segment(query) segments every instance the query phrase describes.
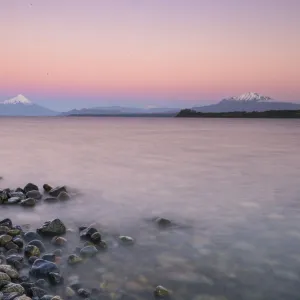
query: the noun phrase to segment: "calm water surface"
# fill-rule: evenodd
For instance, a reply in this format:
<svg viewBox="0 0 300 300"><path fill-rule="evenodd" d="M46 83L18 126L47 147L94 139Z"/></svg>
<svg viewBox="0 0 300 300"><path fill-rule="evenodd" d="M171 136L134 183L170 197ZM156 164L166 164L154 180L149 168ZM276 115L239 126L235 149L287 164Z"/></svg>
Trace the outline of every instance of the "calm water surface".
<svg viewBox="0 0 300 300"><path fill-rule="evenodd" d="M65 270L69 274L77 273L92 286L106 285L110 293L122 289L138 299L151 299L153 287L160 283L173 291L172 299L212 300L233 299L300 299L300 120L233 120L209 119L205 120L128 118L0 118L0 141L1 177L0 188L23 186L28 183L59 185L65 184L79 190L83 195L66 203L41 204L32 209L0 206L0 218L10 217L18 224L30 224L33 228L54 217L59 217L71 228L77 230L77 226L97 222L110 246L107 253L98 255L93 264L74 271ZM182 226L168 230L160 230L147 220L155 215L169 218ZM114 238L118 234L129 235L137 239L134 247L119 247ZM73 248L79 243L77 238L69 236Z"/></svg>

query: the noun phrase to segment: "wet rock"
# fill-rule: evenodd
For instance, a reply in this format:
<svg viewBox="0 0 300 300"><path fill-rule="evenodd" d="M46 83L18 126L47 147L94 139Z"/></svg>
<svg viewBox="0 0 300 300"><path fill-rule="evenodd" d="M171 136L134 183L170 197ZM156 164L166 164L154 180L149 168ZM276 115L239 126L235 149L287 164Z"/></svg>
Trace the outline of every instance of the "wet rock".
<svg viewBox="0 0 300 300"><path fill-rule="evenodd" d="M169 227L173 224L172 223L170 220L163 218L157 218L154 220L157 225L162 228Z"/></svg>
<svg viewBox="0 0 300 300"><path fill-rule="evenodd" d="M58 257L61 257L63 253L61 249L57 249L55 250L54 250L53 254Z"/></svg>
<svg viewBox="0 0 300 300"><path fill-rule="evenodd" d="M91 237L91 241L96 244L97 244L101 242L101 236L99 232L96 232L92 234Z"/></svg>
<svg viewBox="0 0 300 300"><path fill-rule="evenodd" d="M13 283L11 283L7 284L4 288L3 287L1 291L4 293L18 293L16 294L21 295L25 293L25 291L22 285Z"/></svg>
<svg viewBox="0 0 300 300"><path fill-rule="evenodd" d="M133 245L134 243L134 239L132 237L128 236L119 236L119 240L125 245Z"/></svg>
<svg viewBox="0 0 300 300"><path fill-rule="evenodd" d="M49 191L49 195L53 197L58 197L61 192L67 192L67 191L65 186L62 186L54 188Z"/></svg>
<svg viewBox="0 0 300 300"><path fill-rule="evenodd" d="M58 199L54 197L48 197L44 199L44 201L50 203L54 202L58 202Z"/></svg>
<svg viewBox="0 0 300 300"><path fill-rule="evenodd" d="M19 277L19 273L13 268L9 265L0 265L0 272L4 272L5 273L12 279L20 278Z"/></svg>
<svg viewBox="0 0 300 300"><path fill-rule="evenodd" d="M164 297L168 297L169 295L169 291L164 287L160 285L156 287L154 293L155 297L164 298Z"/></svg>
<svg viewBox="0 0 300 300"><path fill-rule="evenodd" d="M46 250L44 243L40 240L33 240L29 242L28 245L32 245L36 246L39 250L41 252L45 252Z"/></svg>
<svg viewBox="0 0 300 300"><path fill-rule="evenodd" d="M21 295L21 296L15 298L14 300L31 300L31 298L25 295Z"/></svg>
<svg viewBox="0 0 300 300"><path fill-rule="evenodd" d="M45 277L46 276L51 272L59 273L59 269L58 268L54 263L41 259L37 259L33 264L29 273L36 277L41 278Z"/></svg>
<svg viewBox="0 0 300 300"><path fill-rule="evenodd" d="M6 254L7 257L13 255L17 255L19 253L17 249L11 249L7 251Z"/></svg>
<svg viewBox="0 0 300 300"><path fill-rule="evenodd" d="M48 287L48 284L46 280L42 279L38 279L35 283L36 286L40 288L44 289Z"/></svg>
<svg viewBox="0 0 300 300"><path fill-rule="evenodd" d="M96 247L98 250L102 250L102 251L107 249L107 247L108 247L106 242L102 240L101 242L96 245Z"/></svg>
<svg viewBox="0 0 300 300"><path fill-rule="evenodd" d="M32 287L30 290L32 297L36 297L41 298L48 293L43 289L36 287Z"/></svg>
<svg viewBox="0 0 300 300"><path fill-rule="evenodd" d="M47 295L49 294L45 295L39 300L50 300L55 296L51 295ZM34 300L33 298L32 300Z"/></svg>
<svg viewBox="0 0 300 300"><path fill-rule="evenodd" d="M95 256L98 252L97 248L94 246L87 246L83 248L80 251L80 255L83 257L90 257Z"/></svg>
<svg viewBox="0 0 300 300"><path fill-rule="evenodd" d="M63 300L60 296L56 295L57 296L55 296L50 300Z"/></svg>
<svg viewBox="0 0 300 300"><path fill-rule="evenodd" d="M45 222L41 228L37 229L37 231L39 234L51 236L62 235L66 233L66 228L62 221L59 219L53 219L55 220Z"/></svg>
<svg viewBox="0 0 300 300"><path fill-rule="evenodd" d="M75 296L76 294L74 290L70 287L66 287L65 291L65 295L69 298L71 298Z"/></svg>
<svg viewBox="0 0 300 300"><path fill-rule="evenodd" d="M68 264L73 265L77 264L82 262L82 258L75 254L71 254L68 258L67 260Z"/></svg>
<svg viewBox="0 0 300 300"><path fill-rule="evenodd" d="M25 275L20 277L19 278L20 283L25 282L29 282L29 277Z"/></svg>
<svg viewBox="0 0 300 300"><path fill-rule="evenodd" d="M23 192L19 191L13 191L15 192L11 192L10 195L11 199L13 197L17 197L21 199L21 200L25 199L25 194Z"/></svg>
<svg viewBox="0 0 300 300"><path fill-rule="evenodd" d="M63 284L64 280L62 276L59 273L51 272L48 275L48 279L51 284L54 285L58 285Z"/></svg>
<svg viewBox="0 0 300 300"><path fill-rule="evenodd" d="M27 242L31 242L33 240L42 240L41 236L38 233L31 231L27 232L24 235L24 240Z"/></svg>
<svg viewBox="0 0 300 300"><path fill-rule="evenodd" d="M33 190L26 193L26 195L27 198L32 198L38 200L40 200L42 198L42 194L37 190Z"/></svg>
<svg viewBox="0 0 300 300"><path fill-rule="evenodd" d="M31 288L35 286L33 282L22 282L21 284L25 291L25 294L28 296L32 296L31 289Z"/></svg>
<svg viewBox="0 0 300 300"><path fill-rule="evenodd" d="M38 258L39 260L39 258L35 256L31 256L28 260L28 262L31 266Z"/></svg>
<svg viewBox="0 0 300 300"><path fill-rule="evenodd" d="M88 298L91 294L91 292L86 289L82 288L78 289L77 293L80 297L84 298Z"/></svg>
<svg viewBox="0 0 300 300"><path fill-rule="evenodd" d="M55 255L52 253L47 253L49 254L44 254L42 257L42 259L50 262L55 262Z"/></svg>
<svg viewBox="0 0 300 300"><path fill-rule="evenodd" d="M6 234L9 230L10 229L6 226L0 226L0 235Z"/></svg>
<svg viewBox="0 0 300 300"><path fill-rule="evenodd" d="M48 184L44 184L43 187L44 191L47 193L49 193L53 188Z"/></svg>
<svg viewBox="0 0 300 300"><path fill-rule="evenodd" d="M59 199L57 200L63 201L70 200L71 198L69 194L67 192L63 191L61 192L60 192L57 198Z"/></svg>
<svg viewBox="0 0 300 300"><path fill-rule="evenodd" d="M2 264L6 264L6 259L4 255L0 255L0 266Z"/></svg>
<svg viewBox="0 0 300 300"><path fill-rule="evenodd" d="M12 293L5 293L1 294L3 295L3 300L12 300L16 299L19 295L19 293L14 292Z"/></svg>
<svg viewBox="0 0 300 300"><path fill-rule="evenodd" d="M5 191L0 190L0 204L2 204L6 202L8 200L9 196L7 192Z"/></svg>
<svg viewBox="0 0 300 300"><path fill-rule="evenodd" d="M79 233L80 232L88 228L88 226L81 226L77 229L79 229Z"/></svg>
<svg viewBox="0 0 300 300"><path fill-rule="evenodd" d="M5 245L5 248L8 250L14 249L18 249L19 247L12 241L11 241L9 242Z"/></svg>
<svg viewBox="0 0 300 300"><path fill-rule="evenodd" d="M24 189L25 194L29 192L29 191L36 190L38 191L38 186L32 183L28 183L24 188L23 191Z"/></svg>
<svg viewBox="0 0 300 300"><path fill-rule="evenodd" d="M9 235L13 237L17 236L21 234L21 230L17 228L12 228L14 229L10 229L7 233Z"/></svg>
<svg viewBox="0 0 300 300"><path fill-rule="evenodd" d="M24 261L24 260L23 256L14 254L15 255L11 255L7 257L7 264L10 265L16 269L19 270L23 267Z"/></svg>
<svg viewBox="0 0 300 300"><path fill-rule="evenodd" d="M23 199L25 198L16 197L12 197L8 199L6 203L7 204L17 204Z"/></svg>
<svg viewBox="0 0 300 300"><path fill-rule="evenodd" d="M25 191L21 188L19 187L15 189L15 192L22 192L24 195Z"/></svg>
<svg viewBox="0 0 300 300"><path fill-rule="evenodd" d="M61 237L59 237L55 236L51 241L53 245L58 246L65 246L67 242L67 240L65 238Z"/></svg>
<svg viewBox="0 0 300 300"><path fill-rule="evenodd" d="M92 227L89 227L81 231L80 232L80 237L84 239L90 239L93 234L99 231L96 231L98 230Z"/></svg>
<svg viewBox="0 0 300 300"><path fill-rule="evenodd" d="M5 218L7 219L2 219L4 220L0 221L0 226L5 226L9 228L12 228L12 222L9 218Z"/></svg>
<svg viewBox="0 0 300 300"><path fill-rule="evenodd" d="M23 200L20 202L20 205L27 207L31 207L35 206L36 202L36 200L32 198L28 198Z"/></svg>
<svg viewBox="0 0 300 300"><path fill-rule="evenodd" d="M0 238L0 246L2 246L2 247L6 245L6 244L12 240L12 237L10 235L4 234L5 235L1 235Z"/></svg>
<svg viewBox="0 0 300 300"><path fill-rule="evenodd" d="M5 273L4 272L0 272L0 288L6 285L11 282L11 278Z"/></svg>
<svg viewBox="0 0 300 300"><path fill-rule="evenodd" d="M34 245L28 245L24 248L24 252L25 256L29 257L34 256L39 257L40 255L40 251L38 247Z"/></svg>

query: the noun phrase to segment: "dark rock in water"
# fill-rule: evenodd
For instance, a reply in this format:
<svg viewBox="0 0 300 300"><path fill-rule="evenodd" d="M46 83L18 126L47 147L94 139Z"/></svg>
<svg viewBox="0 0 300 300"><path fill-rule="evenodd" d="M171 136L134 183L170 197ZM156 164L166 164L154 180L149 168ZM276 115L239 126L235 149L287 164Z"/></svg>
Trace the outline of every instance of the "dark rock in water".
<svg viewBox="0 0 300 300"><path fill-rule="evenodd" d="M36 297L41 298L48 293L43 289L36 287L32 287L30 290L32 297Z"/></svg>
<svg viewBox="0 0 300 300"><path fill-rule="evenodd" d="M31 231L27 232L24 235L24 240L27 242L29 242L33 240L42 240L41 236L38 233Z"/></svg>
<svg viewBox="0 0 300 300"><path fill-rule="evenodd" d="M31 207L35 206L36 202L36 200L32 198L28 198L23 200L19 203L23 206L30 207Z"/></svg>
<svg viewBox="0 0 300 300"><path fill-rule="evenodd" d="M166 227L170 227L172 224L173 223L169 220L164 218L157 218L156 217L155 222L159 227L165 228Z"/></svg>
<svg viewBox="0 0 300 300"><path fill-rule="evenodd" d="M31 266L38 258L39 260L39 258L35 256L31 256L28 260L28 262Z"/></svg>
<svg viewBox="0 0 300 300"><path fill-rule="evenodd" d="M11 241L9 242L5 245L5 248L8 250L14 249L18 249L19 248L18 245L17 245L12 241Z"/></svg>
<svg viewBox="0 0 300 300"><path fill-rule="evenodd" d="M2 219L4 220L0 221L0 226L5 226L9 228L12 228L12 222L9 218L5 218L7 219Z"/></svg>
<svg viewBox="0 0 300 300"><path fill-rule="evenodd" d="M83 257L91 257L97 254L98 252L97 248L94 246L87 246L83 248L82 248L80 252L80 255Z"/></svg>
<svg viewBox="0 0 300 300"><path fill-rule="evenodd" d="M54 202L58 202L58 199L54 197L48 197L44 199L44 201L50 203Z"/></svg>
<svg viewBox="0 0 300 300"><path fill-rule="evenodd" d="M54 250L53 254L58 257L61 257L63 253L61 249L57 249L55 250Z"/></svg>
<svg viewBox="0 0 300 300"><path fill-rule="evenodd" d="M51 295L47 295L49 294L45 295L41 298L39 299L42 300L50 300L55 296ZM32 300L34 300L33 298Z"/></svg>
<svg viewBox="0 0 300 300"><path fill-rule="evenodd" d="M24 188L24 190L25 194L29 192L29 191L36 190L38 191L38 186L32 183L28 183Z"/></svg>
<svg viewBox="0 0 300 300"><path fill-rule="evenodd" d="M128 236L119 236L119 240L123 243L121 244L128 245L133 245L134 243L134 239L132 237Z"/></svg>
<svg viewBox="0 0 300 300"><path fill-rule="evenodd" d="M21 191L13 191L15 192L11 192L10 195L11 198L16 197L20 198L22 200L26 198L25 194Z"/></svg>
<svg viewBox="0 0 300 300"><path fill-rule="evenodd" d="M22 282L21 284L24 289L27 296L32 296L31 292L31 288L35 286L34 283L30 282Z"/></svg>
<svg viewBox="0 0 300 300"><path fill-rule="evenodd" d="M46 250L46 249L42 241L38 240L33 240L29 242L28 245L33 245L37 247L40 251L41 252L45 252Z"/></svg>
<svg viewBox="0 0 300 300"><path fill-rule="evenodd" d="M17 192L22 192L24 195L25 191L21 188L19 187L14 191Z"/></svg>
<svg viewBox="0 0 300 300"><path fill-rule="evenodd" d="M8 256L6 260L7 260L7 264L10 265L16 269L19 270L23 267L24 263L24 258L23 256L14 254L15 255L12 255Z"/></svg>
<svg viewBox="0 0 300 300"><path fill-rule="evenodd" d="M23 295L19 296L13 300L31 300L31 298L26 296L27 295Z"/></svg>
<svg viewBox="0 0 300 300"><path fill-rule="evenodd" d="M90 239L93 234L99 231L96 231L98 230L92 227L89 227L85 229L80 232L80 237L84 239Z"/></svg>
<svg viewBox="0 0 300 300"><path fill-rule="evenodd" d="M65 295L69 298L71 298L75 296L76 294L74 290L70 287L66 287L65 291Z"/></svg>
<svg viewBox="0 0 300 300"><path fill-rule="evenodd" d="M45 281L47 280L42 279L38 279L35 283L36 286L42 288L47 288L48 286L47 282Z"/></svg>
<svg viewBox="0 0 300 300"><path fill-rule="evenodd" d="M44 254L42 257L42 259L50 262L55 262L55 255L50 253L51 254Z"/></svg>
<svg viewBox="0 0 300 300"><path fill-rule="evenodd" d="M25 276L21 276L19 279L19 280L21 283L24 282L29 282L29 277L24 275Z"/></svg>
<svg viewBox="0 0 300 300"><path fill-rule="evenodd" d="M79 288L81 289L78 289L77 294L81 297L86 298L90 296L91 294L91 292L83 288Z"/></svg>
<svg viewBox="0 0 300 300"><path fill-rule="evenodd" d="M102 240L101 242L96 245L96 247L98 250L102 250L102 251L107 249L107 243L106 242Z"/></svg>
<svg viewBox="0 0 300 300"><path fill-rule="evenodd" d="M21 234L21 230L18 228L12 228L14 229L10 229L7 233L9 235L13 236L13 237L17 236Z"/></svg>
<svg viewBox="0 0 300 300"><path fill-rule="evenodd" d="M12 197L8 199L6 203L7 204L18 204L22 199L19 197Z"/></svg>
<svg viewBox="0 0 300 300"><path fill-rule="evenodd" d="M58 273L50 272L48 275L48 279L51 284L54 285L58 285L63 284L64 280L62 276Z"/></svg>
<svg viewBox="0 0 300 300"><path fill-rule="evenodd" d="M2 293L18 293L20 295L24 294L25 291L22 285L13 283L11 283L7 284L4 288L1 289Z"/></svg>
<svg viewBox="0 0 300 300"><path fill-rule="evenodd" d="M56 246L65 246L67 244L67 240L65 238L61 237L59 237L55 236L51 241L52 244Z"/></svg>
<svg viewBox="0 0 300 300"><path fill-rule="evenodd" d="M25 256L29 257L34 256L35 256L39 257L40 255L40 251L38 247L34 245L28 245L24 248L24 252Z"/></svg>
<svg viewBox="0 0 300 300"><path fill-rule="evenodd" d="M155 297L161 298L168 297L169 295L169 291L164 287L159 285L159 286L156 287L154 293Z"/></svg>
<svg viewBox="0 0 300 300"><path fill-rule="evenodd" d="M62 186L54 188L49 191L49 195L53 197L58 197L61 192L67 192L67 191L65 186Z"/></svg>
<svg viewBox="0 0 300 300"><path fill-rule="evenodd" d="M51 236L62 235L66 233L66 228L65 226L60 219L53 219L55 220L45 222L42 227L38 228L37 231L39 234Z"/></svg>
<svg viewBox="0 0 300 300"><path fill-rule="evenodd" d="M87 226L80 226L79 228L79 232L84 230L88 228Z"/></svg>
<svg viewBox="0 0 300 300"><path fill-rule="evenodd" d="M11 249L7 251L6 254L7 257L11 255L15 255L19 253L17 249Z"/></svg>
<svg viewBox="0 0 300 300"><path fill-rule="evenodd" d="M69 194L67 192L63 191L61 192L60 192L57 198L61 201L70 200L71 198Z"/></svg>
<svg viewBox="0 0 300 300"><path fill-rule="evenodd" d="M5 235L1 235L0 238L0 246L2 247L6 245L6 244L12 240L12 237L10 235L4 234Z"/></svg>
<svg viewBox="0 0 300 300"><path fill-rule="evenodd" d="M41 259L37 259L32 266L30 272L33 276L40 278L42 278L46 276L51 272L59 273L59 271L58 267L54 263Z"/></svg>
<svg viewBox="0 0 300 300"><path fill-rule="evenodd" d="M0 255L0 265L6 264L6 259L4 255Z"/></svg>
<svg viewBox="0 0 300 300"><path fill-rule="evenodd" d="M20 294L15 292L11 293L5 293L5 292L1 295L3 295L3 300L12 300L17 299L17 298Z"/></svg>
<svg viewBox="0 0 300 300"><path fill-rule="evenodd" d="M1 204L5 203L8 199L9 197L8 192L4 191L5 190L0 190L0 204Z"/></svg>
<svg viewBox="0 0 300 300"><path fill-rule="evenodd" d="M40 200L42 198L42 194L38 191L37 190L33 190L26 193L26 195L27 198L32 198L38 200Z"/></svg>
<svg viewBox="0 0 300 300"><path fill-rule="evenodd" d="M51 300L61 300L63 299L59 296L58 295L54 296ZM87 299L86 298L86 300L87 300Z"/></svg>
<svg viewBox="0 0 300 300"><path fill-rule="evenodd" d="M97 244L101 242L101 236L99 232L96 232L92 234L91 237L91 241L96 244Z"/></svg>
<svg viewBox="0 0 300 300"><path fill-rule="evenodd" d="M44 184L43 187L44 191L48 193L53 189L49 184Z"/></svg>
<svg viewBox="0 0 300 300"><path fill-rule="evenodd" d="M9 230L10 229L6 226L0 226L0 235L7 234L7 233Z"/></svg>
<svg viewBox="0 0 300 300"><path fill-rule="evenodd" d="M82 258L75 254L71 254L68 258L67 260L68 264L73 265L77 264L81 262L82 262Z"/></svg>

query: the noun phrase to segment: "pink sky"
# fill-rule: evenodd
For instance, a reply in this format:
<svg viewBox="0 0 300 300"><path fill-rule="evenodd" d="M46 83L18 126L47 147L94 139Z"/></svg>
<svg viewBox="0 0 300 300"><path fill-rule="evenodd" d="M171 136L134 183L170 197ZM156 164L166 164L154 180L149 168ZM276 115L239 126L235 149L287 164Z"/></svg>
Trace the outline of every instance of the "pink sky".
<svg viewBox="0 0 300 300"><path fill-rule="evenodd" d="M31 0L2 0L0 6L0 36L1 40L0 55L0 99L20 93L38 98L58 100L70 99L74 96L97 99L108 95L112 99L127 99L131 97L148 103L151 98L177 102L214 101L224 97L253 91L265 94L279 100L300 101L300 1L296 0L154 0Z"/></svg>

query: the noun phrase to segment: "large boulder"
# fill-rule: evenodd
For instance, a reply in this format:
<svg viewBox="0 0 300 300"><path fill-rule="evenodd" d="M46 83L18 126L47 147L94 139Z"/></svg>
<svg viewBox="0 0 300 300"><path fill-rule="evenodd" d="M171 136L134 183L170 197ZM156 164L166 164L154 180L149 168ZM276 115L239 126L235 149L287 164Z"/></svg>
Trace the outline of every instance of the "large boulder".
<svg viewBox="0 0 300 300"><path fill-rule="evenodd" d="M56 187L52 189L49 191L49 195L53 197L58 197L61 192L67 192L66 187L64 186L58 186L60 187Z"/></svg>
<svg viewBox="0 0 300 300"><path fill-rule="evenodd" d="M59 273L59 271L58 267L54 263L41 259L36 259L31 268L30 273L31 275L36 277L39 278L47 277L49 273L53 272L55 273Z"/></svg>
<svg viewBox="0 0 300 300"><path fill-rule="evenodd" d="M29 242L33 240L40 240L42 239L40 235L38 233L31 231L27 232L24 235L24 240L27 242Z"/></svg>
<svg viewBox="0 0 300 300"><path fill-rule="evenodd" d="M38 191L37 190L33 190L26 193L26 195L27 198L32 198L38 200L40 200L42 198L42 194Z"/></svg>
<svg viewBox="0 0 300 300"><path fill-rule="evenodd" d="M59 219L53 219L55 220L45 222L42 227L38 228L37 231L39 234L43 235L52 236L61 235L66 233L66 228L62 221Z"/></svg>
<svg viewBox="0 0 300 300"><path fill-rule="evenodd" d="M12 228L12 222L9 218L5 218L7 219L2 219L4 220L0 221L0 225L3 226L7 226L8 228Z"/></svg>
<svg viewBox="0 0 300 300"><path fill-rule="evenodd" d="M31 207L35 206L36 202L36 199L32 198L28 198L23 200L20 202L21 205L27 207Z"/></svg>
<svg viewBox="0 0 300 300"><path fill-rule="evenodd" d="M28 183L24 188L24 192L27 193L30 191L35 190L39 191L37 190L39 190L37 185L36 185L32 183Z"/></svg>

